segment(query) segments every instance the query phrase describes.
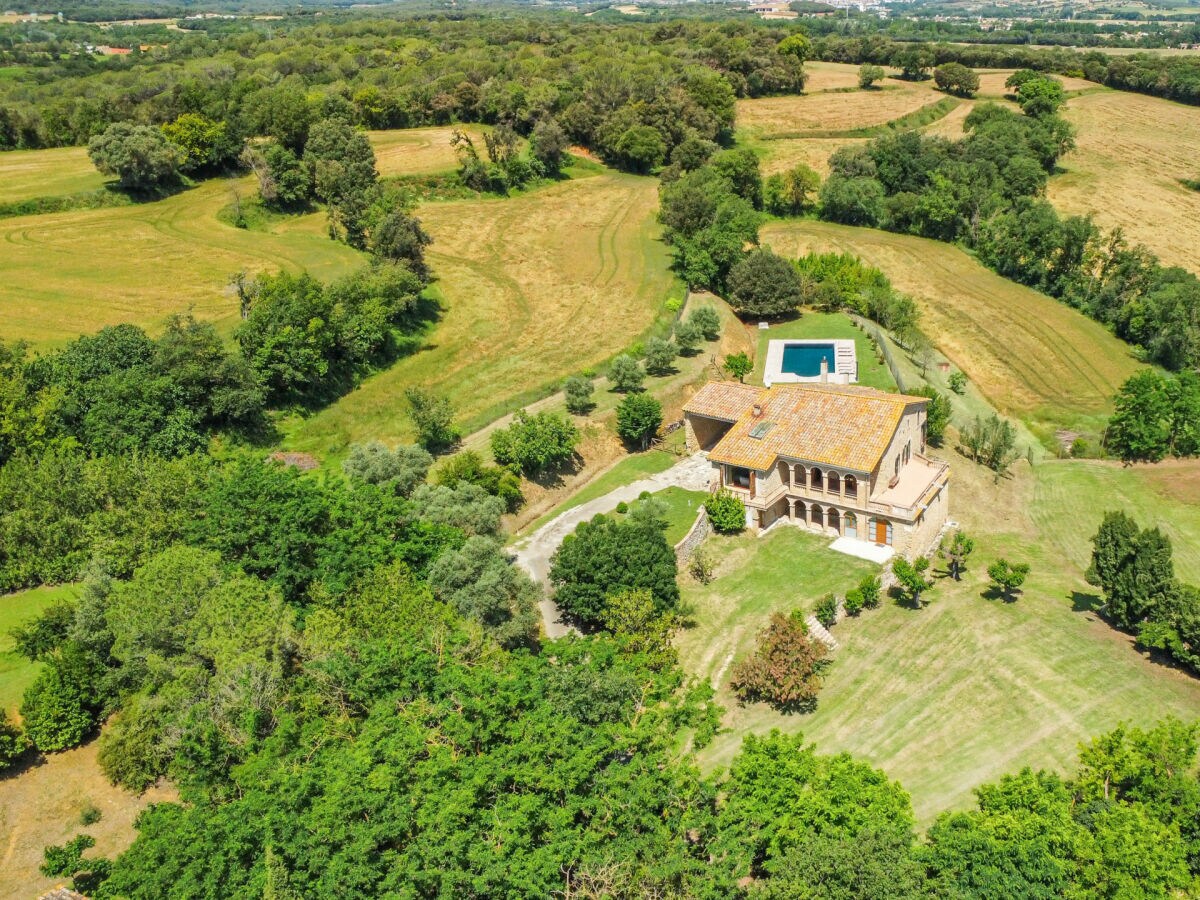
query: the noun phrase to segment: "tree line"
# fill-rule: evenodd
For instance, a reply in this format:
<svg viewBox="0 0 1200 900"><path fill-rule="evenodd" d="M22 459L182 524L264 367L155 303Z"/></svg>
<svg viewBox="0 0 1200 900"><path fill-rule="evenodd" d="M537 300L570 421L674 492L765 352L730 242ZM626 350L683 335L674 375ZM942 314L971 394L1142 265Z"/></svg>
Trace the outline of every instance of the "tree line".
<svg viewBox="0 0 1200 900"><path fill-rule="evenodd" d="M1118 511L1107 513L1092 540L1093 552L1086 579L1102 591L1102 610L1106 618L1116 627L1136 635L1140 647L1162 651L1193 671L1200 671L1200 588L1179 581L1175 574L1171 541L1158 527L1143 529L1127 514Z"/></svg>
<svg viewBox="0 0 1200 900"><path fill-rule="evenodd" d="M1200 60L1185 55L1173 56L1149 53L1118 55L1095 50L1079 51L1067 48L1035 48L1026 46L975 43L959 44L893 40L878 34L852 35L827 34L813 37L812 59L858 64L867 63L897 67L910 77L922 77L935 67L952 61L971 68L1031 69L1035 71L1083 78L1121 90L1142 93L1192 105L1200 104ZM807 26L815 30L823 27L815 24Z"/></svg>
<svg viewBox="0 0 1200 900"><path fill-rule="evenodd" d="M236 143L249 136L268 136L294 151L313 120L334 115L364 128L400 128L468 122L506 125L527 137L539 123L553 121L571 141L590 147L615 166L641 172L665 163L676 146L692 136L726 142L732 134L735 98L801 91L806 42L779 50L782 33L746 24L672 21L650 27L633 24L614 26L555 17L472 18L354 19L322 26L289 19L268 33L259 27L215 36L195 34L169 44L155 55L80 66L74 56L50 63L36 81L6 80L0 87L0 148L58 146L85 143L116 122L159 126L191 114L219 124Z"/></svg>

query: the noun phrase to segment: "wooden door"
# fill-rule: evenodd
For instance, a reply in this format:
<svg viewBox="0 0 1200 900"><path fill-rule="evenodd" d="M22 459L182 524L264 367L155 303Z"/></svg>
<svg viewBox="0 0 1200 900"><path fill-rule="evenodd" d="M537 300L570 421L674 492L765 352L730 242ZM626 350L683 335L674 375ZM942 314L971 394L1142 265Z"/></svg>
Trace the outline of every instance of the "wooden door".
<svg viewBox="0 0 1200 900"><path fill-rule="evenodd" d="M887 524L886 520L880 519L875 519L875 543L882 545L887 545Z"/></svg>

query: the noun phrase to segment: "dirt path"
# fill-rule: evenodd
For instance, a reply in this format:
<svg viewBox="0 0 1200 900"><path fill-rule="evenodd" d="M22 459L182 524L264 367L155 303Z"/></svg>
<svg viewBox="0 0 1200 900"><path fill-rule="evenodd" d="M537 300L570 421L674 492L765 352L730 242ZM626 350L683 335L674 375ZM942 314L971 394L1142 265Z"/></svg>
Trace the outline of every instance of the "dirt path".
<svg viewBox="0 0 1200 900"><path fill-rule="evenodd" d="M656 492L674 486L692 490L707 490L712 476L711 465L706 457L699 453L684 459L668 470L615 489L607 494L567 510L513 546L518 563L539 583L546 584L551 558L566 536L580 524L598 514L610 512L621 502L634 501L643 491ZM540 605L545 633L550 639L561 637L571 629L560 621L558 607L548 597Z"/></svg>

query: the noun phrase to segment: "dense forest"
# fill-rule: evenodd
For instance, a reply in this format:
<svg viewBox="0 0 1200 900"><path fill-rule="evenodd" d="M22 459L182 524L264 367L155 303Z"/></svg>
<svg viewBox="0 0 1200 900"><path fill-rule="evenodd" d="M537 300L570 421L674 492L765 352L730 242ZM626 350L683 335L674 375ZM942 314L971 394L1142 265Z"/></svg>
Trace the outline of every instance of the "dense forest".
<svg viewBox="0 0 1200 900"><path fill-rule="evenodd" d="M225 20L191 23L187 32L131 30L124 43L149 48L123 57L96 57L79 50L81 42L100 40L72 24L31 26L27 35L14 26L0 30L0 61L28 67L27 77L0 79L0 149L83 144L117 120L160 126L188 113L225 123L234 136L269 134L333 109L364 128L392 128L456 122L506 122L526 135L540 119L555 118L573 139L619 164L631 157L662 163L687 133L721 141L731 134L734 98L799 92L803 86L803 59L892 65L914 76L949 61L973 67L1022 68L1082 76L1109 86L1200 104L1200 61L1188 57L1124 56L1011 46L916 43L895 40L870 25L848 35L829 20L806 20L811 39L798 38L782 54L776 49L796 28L728 18L706 21L672 19L652 24L599 24L550 14L496 19L478 17L391 19L359 17L317 25L304 16L279 21ZM122 37L119 31L103 34L105 41Z"/></svg>

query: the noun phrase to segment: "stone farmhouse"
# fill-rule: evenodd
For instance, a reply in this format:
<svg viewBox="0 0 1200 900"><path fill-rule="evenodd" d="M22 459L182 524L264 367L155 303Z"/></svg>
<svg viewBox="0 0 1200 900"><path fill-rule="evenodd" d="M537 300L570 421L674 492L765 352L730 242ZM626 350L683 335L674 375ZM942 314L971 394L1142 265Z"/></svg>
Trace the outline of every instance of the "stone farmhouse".
<svg viewBox="0 0 1200 900"><path fill-rule="evenodd" d="M762 530L782 519L827 534L877 544L910 558L927 552L948 518L949 464L927 457L925 433L928 398L888 393L867 387L809 383L776 385L766 388L731 382L710 382L684 405L688 449L706 452L714 470L713 489L727 488L746 504L748 528Z"/></svg>

